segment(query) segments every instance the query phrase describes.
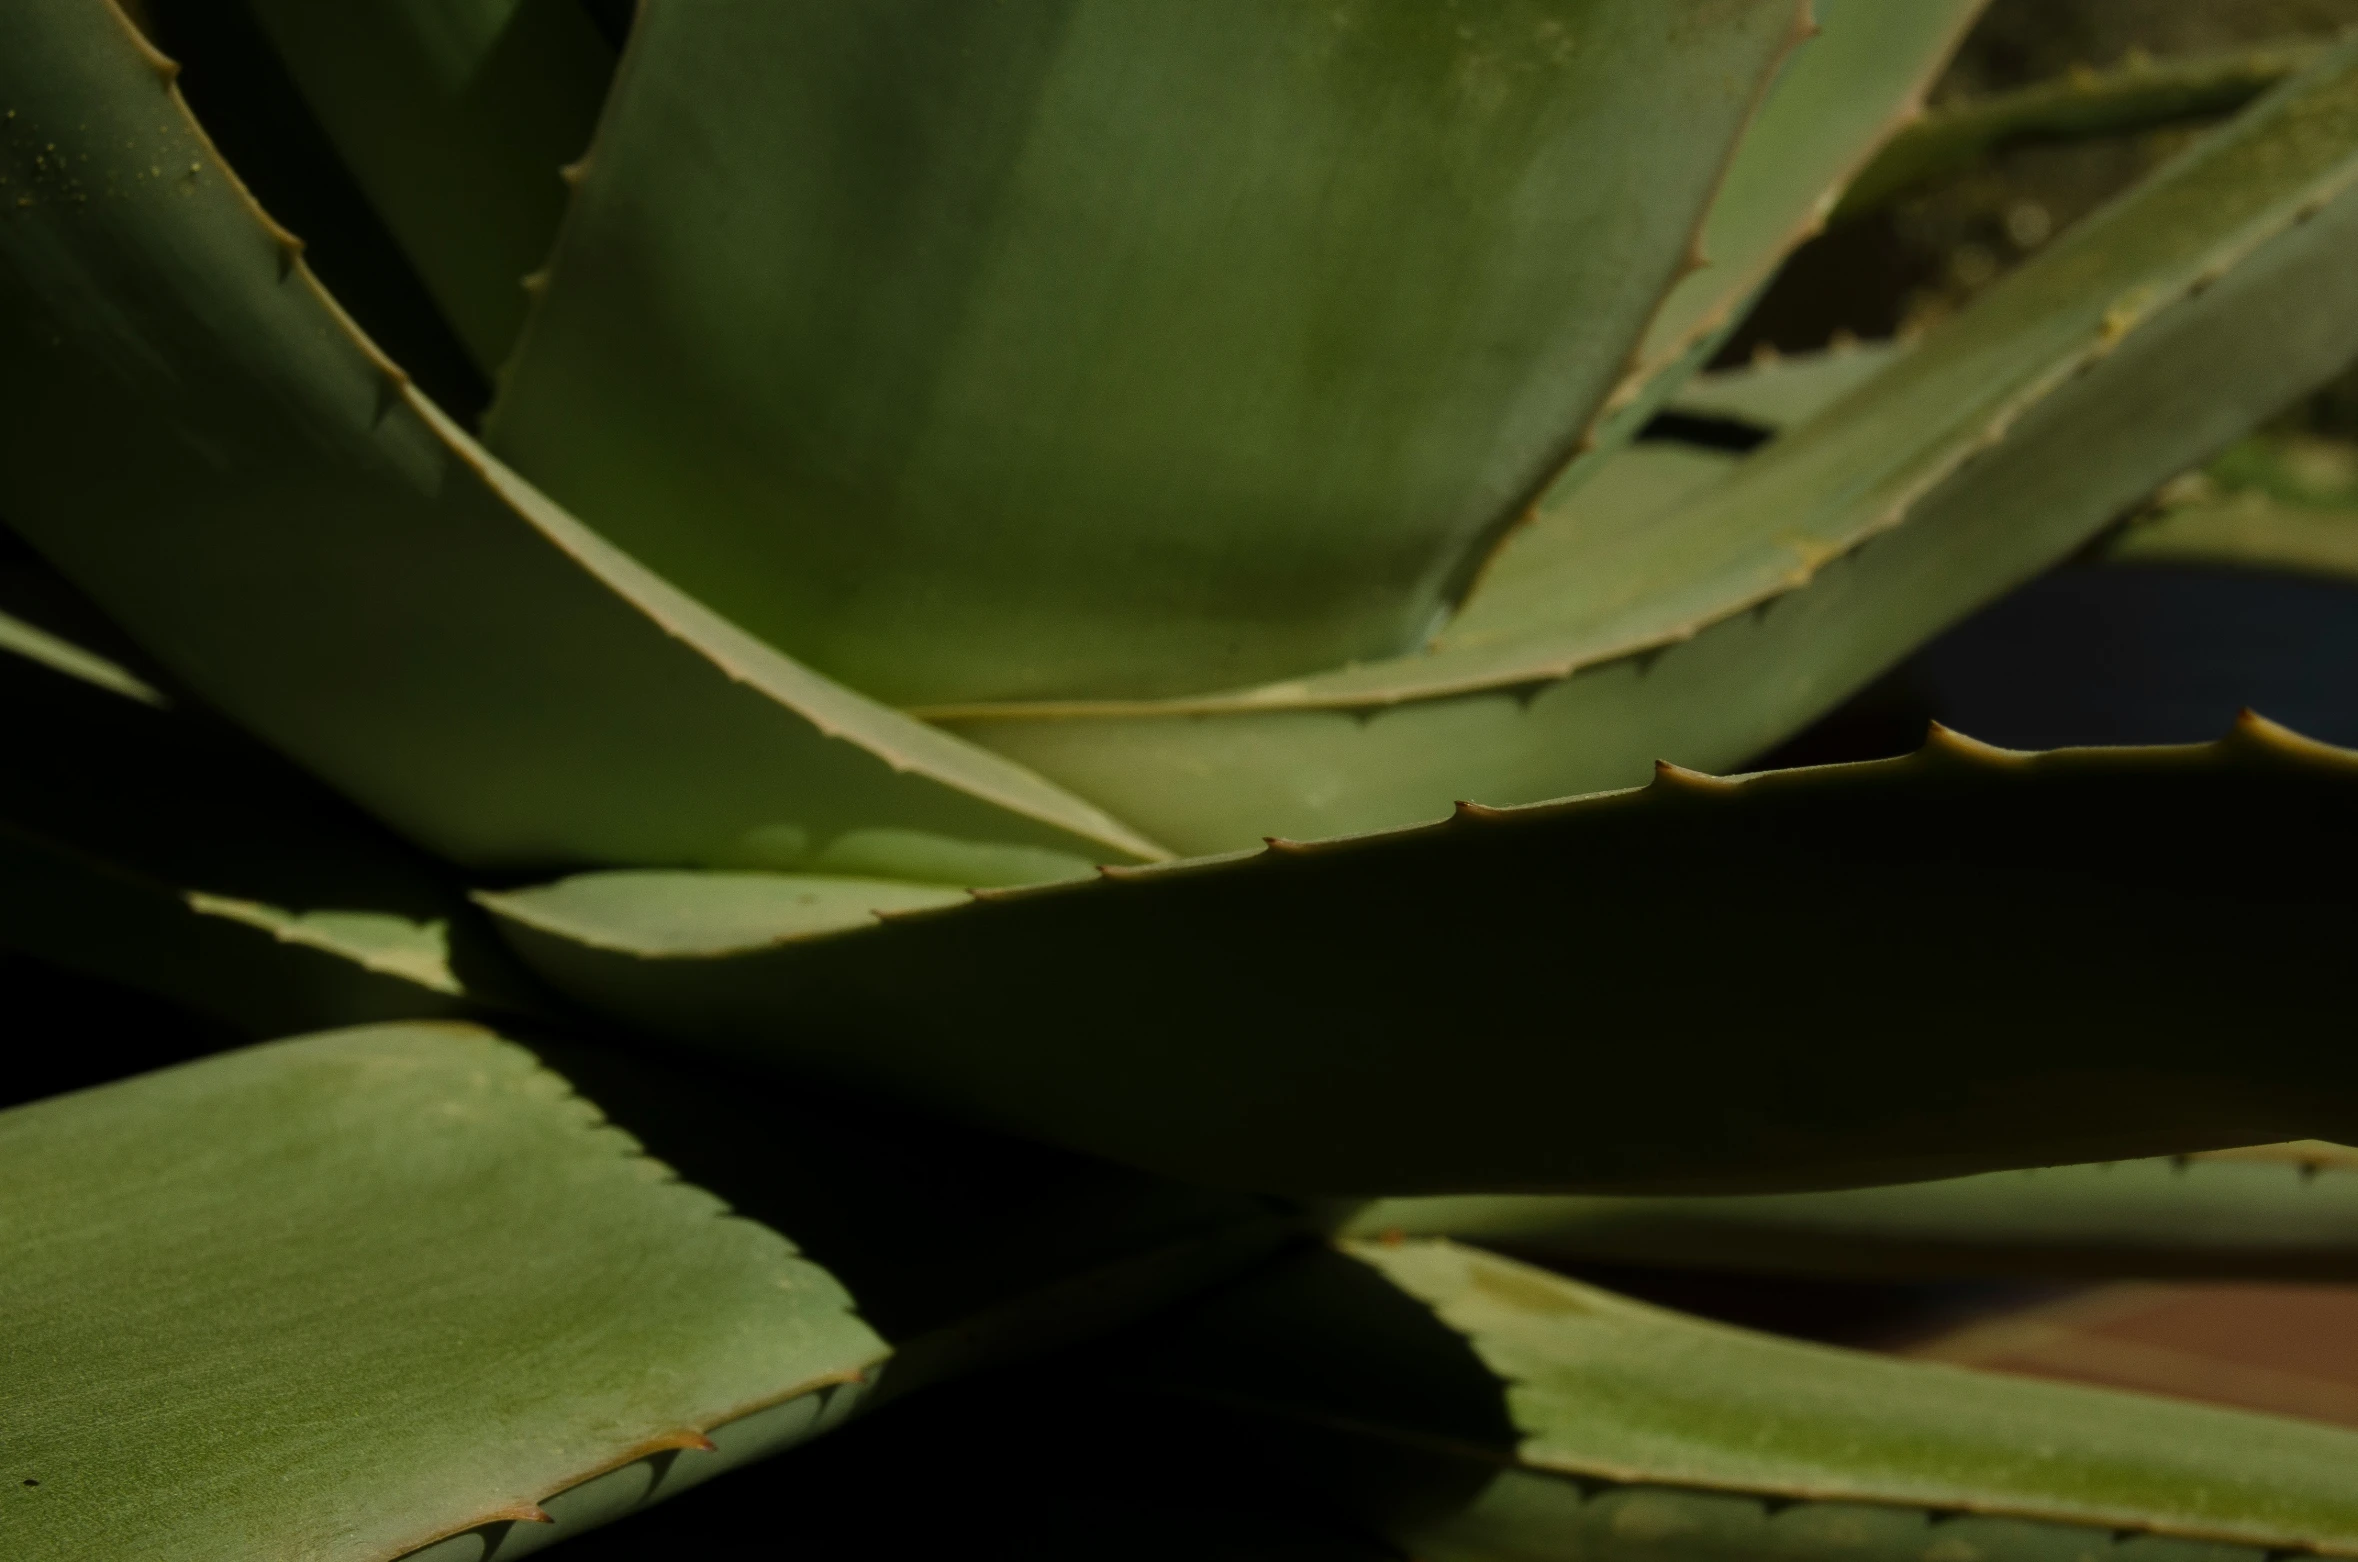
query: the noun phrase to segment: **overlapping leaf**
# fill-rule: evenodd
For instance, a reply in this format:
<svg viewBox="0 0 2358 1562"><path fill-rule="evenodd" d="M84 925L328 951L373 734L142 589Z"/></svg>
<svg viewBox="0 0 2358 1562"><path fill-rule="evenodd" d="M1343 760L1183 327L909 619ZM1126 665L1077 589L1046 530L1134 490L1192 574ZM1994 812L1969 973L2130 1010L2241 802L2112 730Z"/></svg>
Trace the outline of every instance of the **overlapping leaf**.
<svg viewBox="0 0 2358 1562"><path fill-rule="evenodd" d="M2349 915L2333 887L2358 844L2358 757L2252 721L2212 746L2011 754L1944 735L1909 759L1717 780L1669 769L1649 788L1515 810L1471 809L1434 826L1138 870L923 910L862 884L780 875L593 874L485 899L529 962L562 991L642 1028L829 1075L1028 1134L1210 1183L1316 1193L1531 1189L1741 1191L1877 1181L2358 1132L2358 1078L2315 1026L2340 1003L2334 977Z"/></svg>
<svg viewBox="0 0 2358 1562"><path fill-rule="evenodd" d="M2347 1277L2358 1269L2358 1154L2340 1146L2296 1143L2155 1159L2041 1168L1868 1189L1715 1198L1511 1196L1379 1200L1354 1214L1345 1231L1360 1238L1444 1235L1541 1258L1837 1275L2244 1274Z"/></svg>
<svg viewBox="0 0 2358 1562"><path fill-rule="evenodd" d="M0 700L12 736L0 782L0 946L154 994L220 1019L255 1038L363 1021L536 1007L533 984L520 974L449 873L256 744L157 688L161 680L57 579L28 559L0 557L0 609L24 630L28 655L0 654Z"/></svg>
<svg viewBox="0 0 2358 1562"><path fill-rule="evenodd" d="M578 0L476 0L456 6L431 0L350 0L328 8L295 0L258 0L251 8L328 134L481 370L494 372L505 359L526 317L525 279L545 263L564 205L559 170L585 151L613 69L614 56Z"/></svg>
<svg viewBox="0 0 2358 1562"><path fill-rule="evenodd" d="M722 612L823 670L891 701L1181 692L1395 653L1421 640L1491 541L1566 459L1676 276L1734 141L1802 20L1797 0L1475 0L1446 11L1353 3L1305 9L1216 0L1169 12L1111 0L1025 0L991 7L714 0L641 16L540 305L489 425L494 447L553 495Z"/></svg>
<svg viewBox="0 0 2358 1562"><path fill-rule="evenodd" d="M2358 273L2344 263L2358 228L2358 49L2344 46L2112 207L2074 229L1856 392L1652 525L1612 534L1592 550L1538 551L1527 573L1509 551L1484 582L1530 606L1510 621L1470 601L1463 618L1483 635L1445 633L1434 652L1222 696L1156 703L977 706L936 710L940 719L1103 802L1183 851L1229 849L1267 832L1316 837L1433 815L1455 798L1517 802L1635 781L1655 756L1720 768L1761 752L1941 628L2064 556L2165 478L2220 447L2358 354Z"/></svg>
<svg viewBox="0 0 2358 1562"><path fill-rule="evenodd" d="M251 205L179 107L170 70L111 9L74 0L36 0L0 16L0 190L0 509L149 651L209 700L413 838L469 864L747 861L832 865L959 883L1050 877L1098 856L1155 857L1157 847L1041 778L818 677L722 621L586 530L480 451L359 337L300 265L297 245Z"/></svg>
<svg viewBox="0 0 2358 1562"><path fill-rule="evenodd" d="M1182 1394L1232 1406L1257 1445L1416 1556L1916 1558L1967 1554L1997 1562L2096 1555L2233 1557L2238 1553L2169 1545L2161 1537L2264 1550L2358 1552L2358 1504L2347 1476L2358 1436L2339 1428L1914 1363L1777 1339L1680 1316L1468 1248L1407 1241L1316 1254L1216 1299L1142 1366L1143 1376Z"/></svg>

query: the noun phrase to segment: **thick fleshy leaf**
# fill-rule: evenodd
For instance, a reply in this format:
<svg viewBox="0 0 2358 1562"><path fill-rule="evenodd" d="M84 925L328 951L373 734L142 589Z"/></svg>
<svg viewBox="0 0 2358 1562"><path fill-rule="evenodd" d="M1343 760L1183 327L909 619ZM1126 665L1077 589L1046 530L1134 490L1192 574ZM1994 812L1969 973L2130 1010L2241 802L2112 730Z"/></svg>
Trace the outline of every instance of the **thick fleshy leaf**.
<svg viewBox="0 0 2358 1562"><path fill-rule="evenodd" d="M834 1424L853 1408L1120 1328L1265 1258L1292 1230L1284 1214L1259 1204L833 1099L566 1042L519 1047L467 1026L409 1024L278 1042L0 1115L0 1352L15 1365L0 1413L0 1524L43 1558L289 1556L376 1562L443 1534L433 1562L516 1556ZM35 1044L74 1045L72 1027Z"/></svg>
<svg viewBox="0 0 2358 1562"><path fill-rule="evenodd" d="M17 1554L65 1559L129 1557L378 1559L472 1530L447 1555L476 1557L505 1530L582 1507L625 1506L671 1474L703 1473L707 1435L741 1458L793 1441L842 1411L886 1351L836 1282L779 1236L670 1176L529 1054L465 1027L407 1026L342 1032L263 1047L0 1114L0 1327L11 1389L0 1404L6 1534Z"/></svg>
<svg viewBox="0 0 2358 1562"><path fill-rule="evenodd" d="M1581 485L1721 344L1788 252L1818 231L1848 184L1886 139L1920 112L1925 92L1986 0L1932 0L1895 6L1882 0L1815 0L1815 32L1783 70L1762 111L1744 133L1699 236L1697 267L1677 283L1657 310L1629 369L1616 387L1592 445L1549 491L1555 500Z"/></svg>
<svg viewBox="0 0 2358 1562"><path fill-rule="evenodd" d="M1400 652L1426 635L1491 542L1568 457L1678 271L1737 135L1799 27L1797 0L1469 0L1452 8L1037 0L946 10L932 1L709 0L641 15L541 301L489 425L495 448L561 501L737 622L829 673L890 701L1180 693Z"/></svg>
<svg viewBox="0 0 2358 1562"><path fill-rule="evenodd" d="M1711 768L1741 763L1812 719L1923 639L2076 549L2124 508L2358 356L2358 128L2358 47L2344 47L2105 212L2081 224L1867 383L1677 510L1584 553L1540 552L1527 574L1502 557L1482 585L1534 604L1516 623L1489 614L1482 640L1445 634L1434 652L1218 697L1147 703L953 707L931 714L1089 795L1182 851L1230 849L1266 832L1308 836L1372 829L1439 812L1453 797L1512 803L1634 781L1657 755Z"/></svg>
<svg viewBox="0 0 2358 1562"><path fill-rule="evenodd" d="M1445 1241L1343 1245L1216 1297L1142 1369L1151 1382L1234 1407L1256 1442L1421 1557L1576 1555L1604 1557L1975 1558L2176 1557L2222 1562L2234 1554L2149 1540L2127 1552L2115 1545L2142 1536L2341 1555L2358 1554L2358 1435L2344 1429L2087 1388L2016 1379L1793 1342L1682 1316Z"/></svg>
<svg viewBox="0 0 2358 1562"><path fill-rule="evenodd" d="M106 630L68 588L29 559L0 559L0 603L38 639L29 656L0 655L0 714L11 736L0 787L0 946L171 999L259 1037L363 1021L536 1007L535 984L521 974L448 872L268 751L156 687L163 679Z"/></svg>
<svg viewBox="0 0 2358 1562"><path fill-rule="evenodd" d="M1153 857L1158 849L1095 809L1008 762L886 710L778 655L643 570L486 456L357 336L186 118L161 61L111 8L76 0L35 0L0 13L0 174L12 194L0 226L0 510L143 645L204 697L414 839L469 864L755 862L979 882L1023 881L1105 855Z"/></svg>
<svg viewBox="0 0 2358 1562"><path fill-rule="evenodd" d="M2253 438L2229 451L2207 469L2165 486L2157 511L2127 525L2107 544L2106 557L2121 562L2227 567L2358 580L2358 442L2278 434Z"/></svg>
<svg viewBox="0 0 2358 1562"><path fill-rule="evenodd" d="M1773 434L1802 424L1888 369L1913 342L1886 341L1853 343L1810 353L1766 356L1744 367L1701 376L1684 384L1671 404L1673 412L1752 425Z"/></svg>
<svg viewBox="0 0 2358 1562"><path fill-rule="evenodd" d="M354 0L326 7L300 0L250 0L251 9L342 157L474 359L487 374L503 363L526 317L525 278L545 264L565 204L558 170L585 151L613 69L614 55L578 0Z"/></svg>
<svg viewBox="0 0 2358 1562"><path fill-rule="evenodd" d="M2252 721L2213 746L2010 754L1944 734L1911 758L1719 780L1669 769L1649 788L1515 810L1472 809L1432 826L1110 874L1094 882L981 895L972 905L925 910L790 876L771 878L766 926L758 880L597 874L485 899L530 965L579 1001L650 1031L723 1048L1195 1180L1292 1192L1755 1190L1865 1183L2358 1131L2358 1078L2315 1027L2338 1008L2344 859L2358 847L2358 757ZM701 894L718 908L685 940L681 907Z"/></svg>
<svg viewBox="0 0 2358 1562"><path fill-rule="evenodd" d="M1709 1198L1512 1195L1379 1200L1358 1211L1343 1230L1359 1237L1447 1236L1538 1258L1832 1275L2263 1274L2305 1277L2358 1275L2358 1151L2313 1142L2165 1158L2031 1169L1869 1189Z"/></svg>
<svg viewBox="0 0 2358 1562"><path fill-rule="evenodd" d="M2108 70L2075 69L2060 78L1948 106L1913 123L1894 137L1843 194L1835 220L1878 208L1926 184L1964 172L1994 152L2013 144L2117 135L2232 112L2314 61L2322 47L2316 43L2288 42L2216 53L2157 59L2139 52Z"/></svg>

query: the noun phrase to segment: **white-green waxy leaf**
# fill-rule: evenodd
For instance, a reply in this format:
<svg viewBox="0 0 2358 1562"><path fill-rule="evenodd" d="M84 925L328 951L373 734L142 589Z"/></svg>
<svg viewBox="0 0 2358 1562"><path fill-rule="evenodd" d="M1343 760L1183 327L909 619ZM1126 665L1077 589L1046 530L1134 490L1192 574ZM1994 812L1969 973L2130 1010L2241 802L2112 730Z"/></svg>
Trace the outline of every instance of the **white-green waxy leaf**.
<svg viewBox="0 0 2358 1562"><path fill-rule="evenodd" d="M1554 487L1561 492L1577 487L1717 348L1790 250L1818 231L1848 183L1892 133L1918 115L1926 91L1985 0L1815 0L1813 33L1789 61L1735 151L1697 240L1693 266L1659 305L1627 372L1612 394L1592 452L1584 454Z"/></svg>
<svg viewBox="0 0 2358 1562"><path fill-rule="evenodd" d="M2351 913L2335 889L2358 842L2358 757L2251 719L2211 746L2013 754L1944 733L1911 758L1719 780L1669 768L1645 789L1510 810L1470 808L1432 826L1109 873L1095 881L979 894L968 905L914 905L903 888L789 875L592 874L482 898L530 966L588 1008L636 1027L1199 1182L1304 1194L1531 1191L1730 1192L1852 1185L2358 1132L2358 1072L2312 1038L2334 1011Z"/></svg>
<svg viewBox="0 0 2358 1562"><path fill-rule="evenodd" d="M505 359L525 319L525 278L545 263L564 205L559 169L585 150L613 70L615 57L578 0L345 0L325 6L305 0L248 0L252 11L312 110L479 368L494 372Z"/></svg>
<svg viewBox="0 0 2358 1562"><path fill-rule="evenodd" d="M795 1441L837 1415L887 1352L835 1280L778 1235L672 1175L526 1052L470 1027L413 1025L340 1032L264 1046L0 1114L0 1347L10 1387L0 1401L0 1528L11 1555L68 1562L144 1557L241 1562L262 1554L324 1562L379 1562L424 1547L435 1562L520 1554L545 1535L542 1517L591 1521L720 1463Z"/></svg>
<svg viewBox="0 0 2358 1562"><path fill-rule="evenodd" d="M720 611L815 666L889 701L1173 694L1396 653L1422 640L1497 535L1570 455L1676 275L1734 142L1803 17L1799 0L1471 0L1450 8L1212 0L1172 9L1111 0L1020 0L982 8L923 1L708 0L648 7L638 21L541 299L489 424L494 447L563 502Z"/></svg>
<svg viewBox="0 0 2358 1562"><path fill-rule="evenodd" d="M1480 642L1444 634L1434 652L1215 697L1171 701L946 707L934 716L1084 793L1183 851L1227 850L1269 833L1316 837L1434 816L1456 798L1510 803L1636 781L1655 756L1713 768L1740 764L1819 714L1933 633L2078 548L2126 507L2358 356L2358 99L2358 48L2344 47L2026 264L1858 389L1750 457L1722 483L1593 552L1544 552L1530 574L1494 566L1464 616L1487 627ZM1486 611L1481 595L1510 591L1534 607L1516 623Z"/></svg>
<svg viewBox="0 0 2358 1562"><path fill-rule="evenodd" d="M2322 1144L2290 1144L2166 1158L2029 1169L1877 1188L1714 1198L1507 1196L1379 1200L1354 1213L1344 1230L1355 1237L1446 1236L1541 1258L1832 1275L2249 1274L2340 1277L2358 1273L2358 1152Z"/></svg>
<svg viewBox="0 0 2358 1562"><path fill-rule="evenodd" d="M749 862L966 882L1027 881L1101 857L1153 857L1159 849L1088 804L1008 762L883 708L779 655L643 569L487 456L355 333L187 119L163 62L111 8L78 0L33 0L0 14L0 244L0 511L152 654L198 693L417 841L468 864Z"/></svg>
<svg viewBox="0 0 2358 1562"><path fill-rule="evenodd" d="M1868 1355L1696 1320L1449 1242L1346 1243L1216 1297L1142 1368L1148 1382L1235 1408L1253 1441L1417 1557L1790 1558L2054 1562L2087 1557L2224 1562L2266 1550L2358 1554L2358 1435L2342 1428Z"/></svg>

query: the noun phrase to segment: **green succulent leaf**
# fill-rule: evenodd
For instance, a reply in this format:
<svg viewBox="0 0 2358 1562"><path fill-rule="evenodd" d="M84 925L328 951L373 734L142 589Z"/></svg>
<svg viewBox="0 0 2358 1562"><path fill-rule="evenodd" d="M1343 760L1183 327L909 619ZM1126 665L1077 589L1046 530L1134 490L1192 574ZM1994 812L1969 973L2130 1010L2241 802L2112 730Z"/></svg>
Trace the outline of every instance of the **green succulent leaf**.
<svg viewBox="0 0 2358 1562"><path fill-rule="evenodd" d="M2340 1428L1856 1353L1694 1320L1449 1242L1345 1243L1216 1298L1142 1370L1150 1382L1229 1405L1259 1422L1254 1439L1421 1557L1577 1555L1607 1558L1813 1557L2048 1559L2122 1555L2227 1562L2219 1552L2158 1539L2348 1555L2358 1551L2358 1499L2348 1478L2358 1436ZM2155 1536L2125 1554L2115 1544Z"/></svg>
<svg viewBox="0 0 2358 1562"><path fill-rule="evenodd" d="M2344 262L2358 238L2358 46L2343 46L2113 206L2077 227L1855 391L1652 524L1613 532L1592 549L1506 549L1433 652L1219 696L1161 702L943 707L934 716L1090 796L1185 852L1229 849L1266 832L1313 836L1387 827L1468 796L1504 804L1636 781L1653 756L1718 769L1765 750L1956 618L2070 553L2167 476L2232 440L2358 354L2358 272ZM1521 609L1493 613L1483 599L1504 593Z"/></svg>
<svg viewBox="0 0 2358 1562"><path fill-rule="evenodd" d="M1889 369L1914 343L1883 339L1875 342L1855 342L1809 353L1766 355L1743 367L1700 376L1684 384L1670 405L1677 412L1753 425L1773 434L1801 425Z"/></svg>
<svg viewBox="0 0 2358 1562"><path fill-rule="evenodd" d="M434 1562L516 1556L833 1425L859 1406L1118 1330L1264 1260L1295 1231L1285 1211L1020 1144L578 1043L512 1044L468 1025L410 1023L270 1043L0 1115L0 1354L13 1365L0 1420L0 1530L28 1557L247 1558L258 1535L286 1555L377 1562L424 1544ZM72 1026L35 1044L73 1046Z"/></svg>
<svg viewBox="0 0 2358 1562"><path fill-rule="evenodd" d="M2358 1274L2358 1151L2311 1142L2163 1158L2029 1169L1869 1189L1709 1198L1512 1195L1378 1200L1355 1213L1343 1230L1354 1237L1445 1236L1543 1258L1819 1275L2246 1274L2347 1277Z"/></svg>
<svg viewBox="0 0 2358 1562"><path fill-rule="evenodd" d="M1883 206L1926 185L1966 171L1996 151L2015 144L2117 135L2231 113L2313 62L2322 48L2314 42L2290 42L2160 59L2138 53L2109 70L2076 69L2061 78L1944 107L1899 131L1844 193L1833 220L1840 221Z"/></svg>
<svg viewBox="0 0 2358 1562"><path fill-rule="evenodd" d="M641 15L539 305L489 424L494 447L552 494L734 621L888 701L1183 692L1398 652L1422 639L1497 534L1569 456L1678 271L1736 137L1798 29L1797 0L1479 0L1447 9L1212 0L1173 11L1108 0L1027 0L995 6L714 0Z"/></svg>
<svg viewBox="0 0 2358 1562"><path fill-rule="evenodd" d="M558 171L586 149L614 67L614 55L577 0L353 0L327 7L300 0L247 0L327 134L480 369L494 372L512 348L526 315L525 278L545 264L565 203Z"/></svg>
<svg viewBox="0 0 2358 1562"><path fill-rule="evenodd" d="M54 1558L249 1558L260 1535L282 1556L385 1559L457 1535L448 1557L479 1556L511 1526L521 1553L540 1521L620 1509L679 1481L794 1440L841 1416L886 1351L837 1282L776 1234L673 1178L528 1053L468 1027L412 1025L349 1031L274 1044L0 1114L0 1349L12 1365L0 1410L1 1518L16 1554Z"/></svg>
<svg viewBox="0 0 2358 1562"><path fill-rule="evenodd" d="M2226 567L2358 581L2358 443L2307 436L2267 435L2244 441L2203 471L2165 486L2157 509L2122 528L2108 543L2104 556L2117 562Z"/></svg>
<svg viewBox="0 0 2358 1562"><path fill-rule="evenodd" d="M2014 754L1944 734L1908 759L1717 780L1669 768L1648 788L1514 810L1463 808L1453 820L1396 832L1110 873L1093 882L980 894L968 905L926 909L855 883L599 873L483 898L532 967L575 999L645 1030L825 1074L1018 1132L1211 1184L1317 1194L1465 1191L1743 1191L1865 1183L2352 1132L2358 1091L2335 1050L2314 1045L2316 1015L2334 1013L2345 916L2333 890L2358 817L2358 757L2252 720L2211 746Z"/></svg>
<svg viewBox="0 0 2358 1562"><path fill-rule="evenodd" d="M0 174L12 194L0 224L0 510L149 651L198 692L415 840L468 864L810 862L856 832L889 832L867 871L992 883L1038 878L1044 856L1070 870L1096 857L1154 858L1161 850L1095 808L1004 760L876 705L784 658L638 566L487 456L357 335L300 264L297 245L250 203L181 109L171 70L111 8L73 0L36 0L0 16Z"/></svg>
<svg viewBox="0 0 2358 1562"><path fill-rule="evenodd" d="M1924 94L1985 0L1949 0L1897 5L1870 0L1815 0L1811 38L1794 54L1738 145L1698 237L1692 268L1665 296L1585 451L1549 489L1541 505L1560 501L1588 480L1719 347L1786 254L1819 230L1844 189L1883 142L1920 112Z"/></svg>
<svg viewBox="0 0 2358 1562"><path fill-rule="evenodd" d="M106 635L64 585L29 561L0 561L0 599L38 639L28 656L0 654L0 708L7 711L11 741L0 793L0 946L177 1001L259 1037L373 1020L537 1007L535 990L447 872L269 752L156 688L159 676Z"/></svg>

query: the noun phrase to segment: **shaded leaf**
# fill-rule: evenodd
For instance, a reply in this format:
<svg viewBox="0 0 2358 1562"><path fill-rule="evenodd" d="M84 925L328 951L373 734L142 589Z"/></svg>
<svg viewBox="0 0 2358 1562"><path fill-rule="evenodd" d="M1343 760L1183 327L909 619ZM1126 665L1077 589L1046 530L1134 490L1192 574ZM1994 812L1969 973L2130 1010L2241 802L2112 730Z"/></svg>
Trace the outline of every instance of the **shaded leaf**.
<svg viewBox="0 0 2358 1562"><path fill-rule="evenodd" d="M2358 1505L2347 1476L2358 1437L2342 1429L2092 1389L2012 1379L1790 1341L1678 1315L1478 1251L1440 1242L1403 1242L1312 1255L1215 1298L1138 1369L1147 1382L1235 1409L1248 1437L1418 1556L1811 1557L2162 1558L2226 1557L2159 1538L2349 1554L2358 1548Z"/></svg>
<svg viewBox="0 0 2358 1562"><path fill-rule="evenodd" d="M1989 1173L1971 1177L1856 1190L1711 1198L1508 1196L1381 1200L1357 1211L1344 1230L1357 1237L1444 1235L1531 1257L1817 1275L2232 1274L2343 1276L2358 1274L2358 1154L2336 1146L2295 1144L2176 1157Z"/></svg>
<svg viewBox="0 0 2358 1562"><path fill-rule="evenodd" d="M1944 734L1911 758L1719 780L1670 769L1648 788L1514 810L1469 809L1428 827L1112 873L1094 882L985 894L969 905L859 918L860 889L777 877L767 926L746 879L714 878L702 892L723 908L691 951L677 933L694 878L595 874L483 898L535 970L593 1009L639 1026L1199 1181L1307 1193L1553 1190L1719 1192L1868 1183L2358 1131L2358 1086L2315 1025L2339 1006L2342 862L2358 845L2358 758L2253 720L2216 745L2015 755ZM814 926L812 894L846 914Z"/></svg>
<svg viewBox="0 0 2358 1562"><path fill-rule="evenodd" d="M1028 0L993 7L713 0L641 17L538 308L489 425L495 448L546 490L738 623L888 701L1179 693L1399 652L1424 636L1496 535L1566 460L1679 268L1732 144L1801 20L1796 0L1474 0L1451 9L1203 3L1167 13L1109 0Z"/></svg>
<svg viewBox="0 0 2358 1562"><path fill-rule="evenodd" d="M525 278L545 264L563 209L559 169L585 151L613 69L614 54L578 0L367 0L324 7L297 0L248 0L316 116L475 360L488 375L502 364L525 320Z"/></svg>
<svg viewBox="0 0 2358 1562"><path fill-rule="evenodd" d="M2228 442L2358 354L2358 272L2344 263L2358 236L2358 48L2345 47L2001 281L1864 386L1653 525L1614 535L1593 551L1540 554L1527 574L1502 557L1482 585L1533 605L1518 623L1470 601L1464 619L1486 624L1482 639L1444 635L1437 651L1214 698L1154 703L944 707L933 715L1103 802L1184 851L1229 849L1267 832L1311 836L1375 828L1439 812L1453 797L1510 803L1636 781L1654 756L1722 768L1764 751L1953 620L2061 559L2177 469Z"/></svg>
<svg viewBox="0 0 2358 1562"><path fill-rule="evenodd" d="M112 10L72 0L38 0L0 16L1 172L21 194L0 216L0 502L13 523L179 678L412 838L466 863L809 861L858 831L888 831L863 866L895 876L1022 880L1101 855L1154 856L1158 849L1092 807L1009 763L871 703L776 654L650 575L490 460L355 333L186 120L163 63Z"/></svg>
<svg viewBox="0 0 2358 1562"><path fill-rule="evenodd" d="M23 1535L74 1538L42 1556L247 1556L258 1537L291 1556L380 1558L445 1532L434 1562L512 1555L664 1497L887 1398L1118 1329L1262 1260L1295 1229L1286 1211L843 1101L563 1041L516 1046L467 1026L418 1025L338 1032L252 1049L0 1115L1 1352L42 1367L0 1411L0 1459L47 1463L2 1473L0 1517L25 1498L54 1502ZM765 1407L764 1375L782 1372L807 1392Z"/></svg>
<svg viewBox="0 0 2358 1562"><path fill-rule="evenodd" d="M362 1021L539 1007L540 999L448 872L292 767L180 697L169 697L64 584L29 560L0 558L0 607L14 608L45 642L32 657L0 655L0 703L12 740L0 776L0 945L168 998L229 1022L255 1038Z"/></svg>

